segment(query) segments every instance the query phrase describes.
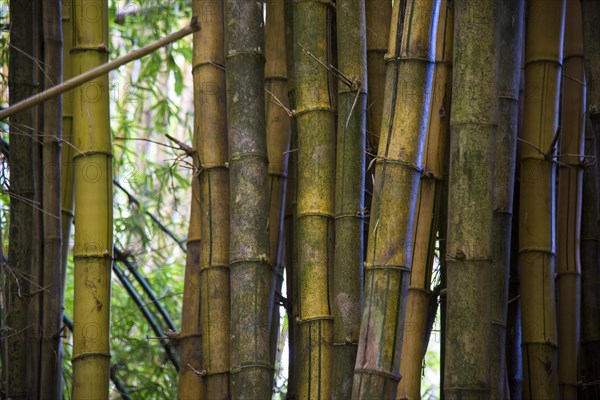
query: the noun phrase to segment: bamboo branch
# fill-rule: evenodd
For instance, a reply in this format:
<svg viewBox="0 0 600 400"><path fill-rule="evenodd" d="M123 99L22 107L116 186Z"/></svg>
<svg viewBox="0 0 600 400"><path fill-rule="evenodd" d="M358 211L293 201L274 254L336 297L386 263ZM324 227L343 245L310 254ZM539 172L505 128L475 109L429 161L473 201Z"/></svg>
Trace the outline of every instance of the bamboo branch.
<svg viewBox="0 0 600 400"><path fill-rule="evenodd" d="M126 55L87 71L79 75L50 88L40 93L23 100L6 109L0 111L0 120L2 120L24 110L60 95L65 92L101 76L123 65L136 60L151 53L200 29L200 25L194 16L187 26L160 39Z"/></svg>

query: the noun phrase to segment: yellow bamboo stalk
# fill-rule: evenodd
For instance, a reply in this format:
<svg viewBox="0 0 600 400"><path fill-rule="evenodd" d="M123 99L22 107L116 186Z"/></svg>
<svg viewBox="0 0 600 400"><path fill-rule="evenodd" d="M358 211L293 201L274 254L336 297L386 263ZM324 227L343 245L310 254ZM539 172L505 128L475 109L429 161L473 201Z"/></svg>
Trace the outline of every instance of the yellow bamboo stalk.
<svg viewBox="0 0 600 400"><path fill-rule="evenodd" d="M583 40L581 2L576 0L567 0L565 19L565 26L563 60L563 76L561 131L559 141L558 227L557 234L557 274L558 296L558 370L561 400L577 400L578 392L578 357L580 345L580 279L581 275L580 242L582 187L583 170L581 169L584 140L585 76L583 49Z"/></svg>
<svg viewBox="0 0 600 400"><path fill-rule="evenodd" d="M265 69L265 102L267 145L269 164L269 206L270 210L269 225L270 263L274 267L269 297L270 313L270 352L271 362L274 368L277 351L279 335L279 298L283 281L284 254L283 239L284 206L286 198L288 164L291 128L291 119L288 95L286 50L284 12L284 2L279 0L268 0L266 4L265 51L266 60Z"/></svg>
<svg viewBox="0 0 600 400"><path fill-rule="evenodd" d="M203 28L195 35L194 50L194 64L193 71L195 86L195 94L198 102L195 114L196 122L197 147L199 156L200 208L200 216L201 236L203 240L200 263L200 324L202 331L202 346L203 368L206 372L206 399L222 399L229 398L229 348L230 344L229 323L230 316L229 275L229 183L226 111L223 5L223 0L193 1L194 11L199 18Z"/></svg>
<svg viewBox="0 0 600 400"><path fill-rule="evenodd" d="M331 398L332 389L331 376L332 334L333 324L330 301L330 270L333 260L333 254L330 242L333 232L335 177L335 124L328 69L330 44L328 40L331 6L331 1L310 0L294 2L293 18L294 40L294 71L296 87L295 114L298 134L297 139L297 245L298 253L297 258L298 338L296 360L298 364L297 397L304 399Z"/></svg>
<svg viewBox="0 0 600 400"><path fill-rule="evenodd" d="M394 3L388 51L386 58L386 87L379 146L375 170L375 181L369 231L367 258L365 265L365 296L354 379L353 398L395 398L399 375L400 353L403 337L406 301L412 258L411 241L419 182L423 168L422 162L433 81L435 46L430 40L436 33L439 1L398 1Z"/></svg>
<svg viewBox="0 0 600 400"><path fill-rule="evenodd" d="M74 157L75 201L75 218L78 222L75 231L74 259L75 263L74 295L73 399L107 399L108 395L110 350L109 345L109 324L111 269L113 249L112 240L112 160L109 121L109 103L108 76L104 75L75 89L73 109L73 129L75 146L78 150ZM108 56L108 2L104 0L84 0L72 3L74 12L72 61L73 73L78 74L107 62Z"/></svg>
<svg viewBox="0 0 600 400"><path fill-rule="evenodd" d="M524 399L559 398L557 356L556 352L557 334L554 275L556 271L555 264L555 165L551 157L556 152L552 147L558 128L559 95L560 91L565 0L532 0L528 5L526 22L525 79L526 84L524 118L524 143L521 148L521 171L519 251L521 272L522 336L524 383Z"/></svg>
<svg viewBox="0 0 600 400"><path fill-rule="evenodd" d="M414 223L412 242L413 255L410 280L407 298L407 305L400 365L400 374L402 378L399 384L396 399L419 399L421 395L422 362L427 346L426 326L431 299L431 270L433 265L443 182L445 173L445 155L447 150L448 130L450 111L453 40L453 5L446 0L441 0L439 19L436 36L436 53L433 88L424 155L424 174L421 179L417 201L417 212Z"/></svg>

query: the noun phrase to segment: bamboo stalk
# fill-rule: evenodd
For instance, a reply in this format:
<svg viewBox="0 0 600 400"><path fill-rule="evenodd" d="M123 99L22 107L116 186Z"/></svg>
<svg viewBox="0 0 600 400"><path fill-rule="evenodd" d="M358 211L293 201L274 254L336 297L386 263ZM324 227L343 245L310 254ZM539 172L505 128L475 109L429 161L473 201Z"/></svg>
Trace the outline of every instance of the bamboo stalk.
<svg viewBox="0 0 600 400"><path fill-rule="evenodd" d="M598 217L598 180L600 176L597 169L597 158L599 154L600 114L600 43L597 39L600 34L600 3L592 0L582 0L583 30L585 69L587 89L587 102L586 111L588 119L586 129L586 151L588 167L584 169L584 183L581 246L582 274L581 278L582 292L581 302L582 306L581 314L582 318L581 336L584 370L582 392L584 399L594 399L600 397L600 328L600 302L598 298L598 293L600 289L600 279Z"/></svg>
<svg viewBox="0 0 600 400"><path fill-rule="evenodd" d="M269 297L270 335L270 355L273 368L275 368L280 326L279 321L280 317L279 302L283 281L284 257L284 233L283 229L285 197L286 193L291 126L291 114L288 96L284 9L284 2L280 0L268 0L266 4L265 53L266 58L265 71L265 100L267 147L269 163L269 207L270 211L269 222L270 263L274 267L272 275Z"/></svg>
<svg viewBox="0 0 600 400"><path fill-rule="evenodd" d="M98 78L119 67L132 61L134 61L192 33L200 28L197 20L192 19L187 26L139 49L133 51L122 57L96 66L86 71L82 71L72 78L43 91L33 96L30 96L22 100L6 109L0 111L0 120L7 118L14 114L29 108L40 104L65 92ZM106 50L106 43L101 43L98 47L97 51L101 52Z"/></svg>
<svg viewBox="0 0 600 400"><path fill-rule="evenodd" d="M231 305L231 397L238 399L270 398L272 374L269 351L269 290L271 273L269 263L268 163L265 131L264 74L264 37L262 4L251 0L225 0L225 60L227 84L227 110L230 180L230 249L229 254Z"/></svg>
<svg viewBox="0 0 600 400"><path fill-rule="evenodd" d="M556 349L557 343L557 332L555 297L555 215L555 165L551 157L554 155L553 142L558 129L558 117L565 2L561 0L550 1L532 0L527 9L525 68L526 85L524 119L524 142L531 145L523 145L521 153L520 230L519 236L521 285L523 366L525 399L559 398Z"/></svg>
<svg viewBox="0 0 600 400"><path fill-rule="evenodd" d="M42 179L43 190L42 207L44 211L42 216L43 228L43 255L42 287L46 288L42 296L41 322L42 326L40 364L40 389L44 396L62 398L62 342L61 338L63 295L62 265L61 180L62 98L56 98L43 104L43 135L42 164L43 168ZM42 2L44 47L44 88L62 81L62 8L59 0L45 0Z"/></svg>
<svg viewBox="0 0 600 400"><path fill-rule="evenodd" d="M445 399L474 398L491 398L491 346L489 342L491 303L490 305L494 238L493 234L494 180L495 166L494 149L498 118L497 58L495 20L497 1L491 0L477 3L462 1L455 1L455 40L453 66L452 111L450 125L451 133L449 181L447 255L447 307L445 385Z"/></svg>
<svg viewBox="0 0 600 400"><path fill-rule="evenodd" d="M228 142L227 138L224 45L223 0L209 1L193 1L195 15L202 18L204 29L196 33L194 45L194 66L193 70L196 101L196 141L195 145L198 150L199 163L198 170L200 205L200 227L203 240L200 262L200 325L202 329L202 345L203 367L206 371L206 398L211 399L229 399L230 361L230 291L229 251L230 231L230 178L227 166L228 158Z"/></svg>
<svg viewBox="0 0 600 400"><path fill-rule="evenodd" d="M78 86L75 90L73 109L74 146L80 151L74 156L75 218L78 222L75 231L74 259L75 263L74 323L73 366L73 399L108 398L109 363L110 357L109 336L110 284L113 245L112 224L112 161L109 119L108 76L103 74L84 86ZM74 12L72 61L73 73L80 74L106 63L108 56L108 5L106 0L72 2ZM94 18L90 18L85 12L92 7L99 11Z"/></svg>
<svg viewBox="0 0 600 400"><path fill-rule="evenodd" d="M187 252L184 279L184 288L181 321L181 329L178 337L180 344L180 363L178 389L178 400L207 400L206 391L205 373L201 337L202 333L200 309L200 263L202 244L201 240L199 179L194 175L192 179L192 188L190 218L188 229L188 238L186 244ZM193 100L195 109L201 104L197 97ZM194 157L194 166L198 167L197 157ZM194 136L197 136L197 129L194 129ZM194 146L198 142L194 140ZM198 123L196 118L194 124Z"/></svg>
<svg viewBox="0 0 600 400"><path fill-rule="evenodd" d="M401 380L399 384L396 399L419 399L421 395L422 362L427 348L427 338L428 314L432 300L431 275L434 259L434 253L439 223L439 215L441 204L442 187L446 172L445 161L447 151L448 127L450 112L453 40L453 6L445 0L441 0L439 20L436 35L436 52L433 87L424 153L424 173L421 179L417 201L417 212L414 223L412 242L413 255L407 301L405 332L403 339L400 367Z"/></svg>
<svg viewBox="0 0 600 400"><path fill-rule="evenodd" d="M412 235L419 181L423 170L423 156L433 81L435 46L430 40L436 33L439 0L414 2L398 1L394 3L386 69L386 86L379 148L375 169L375 179L365 273L365 296L354 379L353 398L395 398L399 375L400 353L403 336L407 293L412 261Z"/></svg>
<svg viewBox="0 0 600 400"><path fill-rule="evenodd" d="M506 334L509 280L511 253L511 241L516 157L517 129L519 113L519 97L522 56L524 13L524 2L517 0L497 2L497 18L498 68L498 87L499 105L498 125L495 141L495 163L493 216L494 220L494 260L492 266L491 289L491 398L502 400L507 398Z"/></svg>
<svg viewBox="0 0 600 400"><path fill-rule="evenodd" d="M367 60L368 82L367 105L367 151L371 154L376 154L378 149L384 103L385 92L386 66L385 56L387 51L392 11L392 2L384 0L365 0L366 18Z"/></svg>
<svg viewBox="0 0 600 400"><path fill-rule="evenodd" d="M565 38L563 56L563 78L561 129L558 158L559 166L558 200L557 261L558 311L558 371L561 400L576 400L578 395L578 359L580 344L580 303L581 283L580 244L582 188L582 166L584 145L585 79L581 6L581 1L568 0L565 15Z"/></svg>
<svg viewBox="0 0 600 400"><path fill-rule="evenodd" d="M3 371L4 391L7 397L17 399L27 399L29 389L27 380L28 362L28 350L34 347L33 332L29 326L28 313L32 288L29 280L23 278L31 276L33 265L33 221L34 209L33 205L35 190L33 151L34 141L34 109L28 109L12 116L9 122L10 126L9 137L12 148L12 156L9 160L11 198L10 207L10 225L8 231L9 246L8 251L8 267L12 268L12 274L5 274L4 306L6 311L3 323L11 332L5 336L3 346ZM34 34L34 27L37 23L36 17L38 10L33 2L24 7L19 1L10 1L11 14L10 47L10 60L8 82L10 96L8 101L12 106L35 93L33 60L25 55L33 54L37 39Z"/></svg>
<svg viewBox="0 0 600 400"><path fill-rule="evenodd" d="M293 17L294 41L294 70L296 85L295 113L297 128L297 268L295 277L297 281L297 309L298 337L296 360L298 364L297 397L304 399L330 398L332 391L332 372L331 365L333 324L330 300L330 269L334 260L330 241L333 236L335 156L335 125L328 69L331 62L329 41L331 1L308 0L294 3Z"/></svg>
<svg viewBox="0 0 600 400"><path fill-rule="evenodd" d="M353 375L360 329L360 312L363 290L363 253L364 240L363 226L365 178L366 112L367 90L367 70L365 4L364 0L337 0L336 6L338 70L346 78L338 81L338 100L335 205L335 240L333 278L333 314L334 320L333 339L332 382L334 399L349 399L352 394Z"/></svg>
<svg viewBox="0 0 600 400"><path fill-rule="evenodd" d="M286 199L286 207L284 221L284 228L286 233L285 242L286 274L286 286L287 302L286 307L289 325L289 361L287 393L286 397L291 399L297 396L297 384L300 367L297 356L299 347L298 342L298 264L297 195L297 184L298 180L297 171L298 158L297 145L297 128L296 119L293 113L291 121L290 144L290 152L288 162L288 177ZM284 0L284 17L286 56L286 64L288 88L288 98L291 111L296 109L296 90L294 70L294 11L293 0Z"/></svg>

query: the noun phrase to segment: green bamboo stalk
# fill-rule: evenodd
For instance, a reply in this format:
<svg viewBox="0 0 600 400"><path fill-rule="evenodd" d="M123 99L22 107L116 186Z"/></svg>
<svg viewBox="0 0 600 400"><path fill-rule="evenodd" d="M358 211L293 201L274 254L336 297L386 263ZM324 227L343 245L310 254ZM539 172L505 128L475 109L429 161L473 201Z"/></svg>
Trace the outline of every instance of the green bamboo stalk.
<svg viewBox="0 0 600 400"><path fill-rule="evenodd" d="M491 398L502 400L507 399L506 334L509 278L511 254L511 237L512 227L518 117L519 113L519 98L524 16L524 3L518 0L497 2L497 41L499 65L498 70L498 85L499 107L498 124L495 141L495 172L493 218L494 257L492 266L491 289L491 368L490 372L491 382Z"/></svg>
<svg viewBox="0 0 600 400"><path fill-rule="evenodd" d="M555 154L554 142L558 129L558 117L565 2L560 0L549 1L532 0L527 8L526 21L525 79L526 85L524 117L524 144L521 150L521 177L519 225L522 320L522 338L525 399L559 398L557 370L557 331L555 297L555 188L555 165L551 157Z"/></svg>
<svg viewBox="0 0 600 400"><path fill-rule="evenodd" d="M497 1L487 0L476 4L463 0L455 2L455 39L453 67L452 111L450 125L451 132L447 251L447 307L445 385L444 391L446 399L471 399L491 397L490 376L491 359L489 338L491 305L490 301L494 238L493 234L494 180L495 167L494 150L498 118L497 58L495 20Z"/></svg>
<svg viewBox="0 0 600 400"><path fill-rule="evenodd" d="M294 41L294 71L296 83L295 113L297 128L297 252L297 309L298 337L296 360L298 364L297 397L304 399L330 398L332 387L331 380L332 374L331 365L333 324L330 300L330 275L333 259L333 254L330 241L333 236L335 158L335 126L328 68L330 61L329 25L332 2L309 0L294 2L293 19Z"/></svg>
<svg viewBox="0 0 600 400"><path fill-rule="evenodd" d="M426 135L433 81L435 46L430 40L436 33L439 0L418 2L410 1L398 1L394 3L386 69L386 86L379 148L375 169L375 178L365 276L365 298L354 379L353 398L394 398L399 378L400 356L405 316L406 300L412 262L412 235L419 183L423 167L422 161Z"/></svg>
<svg viewBox="0 0 600 400"><path fill-rule="evenodd" d="M558 159L559 163L557 252L558 320L558 371L561 400L575 400L578 396L578 363L580 343L580 296L581 292L580 235L581 224L582 158L584 143L585 74L584 67L581 1L567 0L565 19L565 32L563 62L563 74L567 78L563 80L561 128Z"/></svg>
<svg viewBox="0 0 600 400"><path fill-rule="evenodd" d="M334 399L349 399L352 394L353 375L360 329L360 309L362 301L363 283L363 272L362 268L364 239L363 226L365 174L367 76L365 0L337 0L336 5L338 69L344 77L338 83L338 102L335 204L335 242L333 276L333 315L334 319L333 340L332 382Z"/></svg>
<svg viewBox="0 0 600 400"><path fill-rule="evenodd" d="M34 111L29 109L12 116L9 122L10 126L9 137L12 148L12 156L9 160L11 194L8 259L8 267L12 269L12 274L6 274L5 315L4 324L9 330L4 339L3 364L4 390L8 398L25 399L28 395L27 371L28 349L33 343L27 340L32 337L32 332L28 326L28 312L32 288L27 277L31 276L33 264L33 204L35 188L33 169L33 142ZM10 61L8 81L11 105L34 94L34 62L26 55L33 54L37 39L34 34L34 27L39 22L36 20L37 6L32 2L24 6L20 1L11 1Z"/></svg>
<svg viewBox="0 0 600 400"><path fill-rule="evenodd" d="M227 120L228 126L231 212L230 223L230 249L229 253L231 304L231 397L238 399L270 398L272 373L269 351L269 290L270 284L269 247L268 166L265 127L264 78L264 37L262 4L251 0L225 0L225 35L227 92Z"/></svg>
<svg viewBox="0 0 600 400"><path fill-rule="evenodd" d="M73 121L74 145L80 151L74 156L75 218L78 222L75 231L74 259L75 263L74 323L73 368L73 399L108 398L109 365L110 357L109 335L110 283L113 245L112 224L112 161L109 117L108 76L104 75L74 90ZM73 73L78 74L108 62L108 2L104 0L85 0L72 3L74 12L72 61ZM89 15L90 9L96 9L97 13Z"/></svg>

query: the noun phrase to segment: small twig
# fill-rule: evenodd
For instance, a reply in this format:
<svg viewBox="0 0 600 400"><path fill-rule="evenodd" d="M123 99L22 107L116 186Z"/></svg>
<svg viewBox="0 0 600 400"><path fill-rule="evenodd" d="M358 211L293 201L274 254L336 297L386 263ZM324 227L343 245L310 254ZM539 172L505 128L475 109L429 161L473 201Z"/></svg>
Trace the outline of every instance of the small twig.
<svg viewBox="0 0 600 400"><path fill-rule="evenodd" d="M165 134L166 138L170 140L178 145L180 150L184 151L188 156L193 157L193 156L196 152L196 150L192 147L180 141L172 136L168 134Z"/></svg>
<svg viewBox="0 0 600 400"><path fill-rule="evenodd" d="M265 88L264 90L274 98L277 104L285 110L289 117L293 117L293 112L282 103L272 92Z"/></svg>
<svg viewBox="0 0 600 400"><path fill-rule="evenodd" d="M145 141L169 148L176 150L180 150L180 148L178 147L173 146L157 141L151 139L143 138L133 138L119 137L115 137L114 140L126 140L141 141Z"/></svg>

